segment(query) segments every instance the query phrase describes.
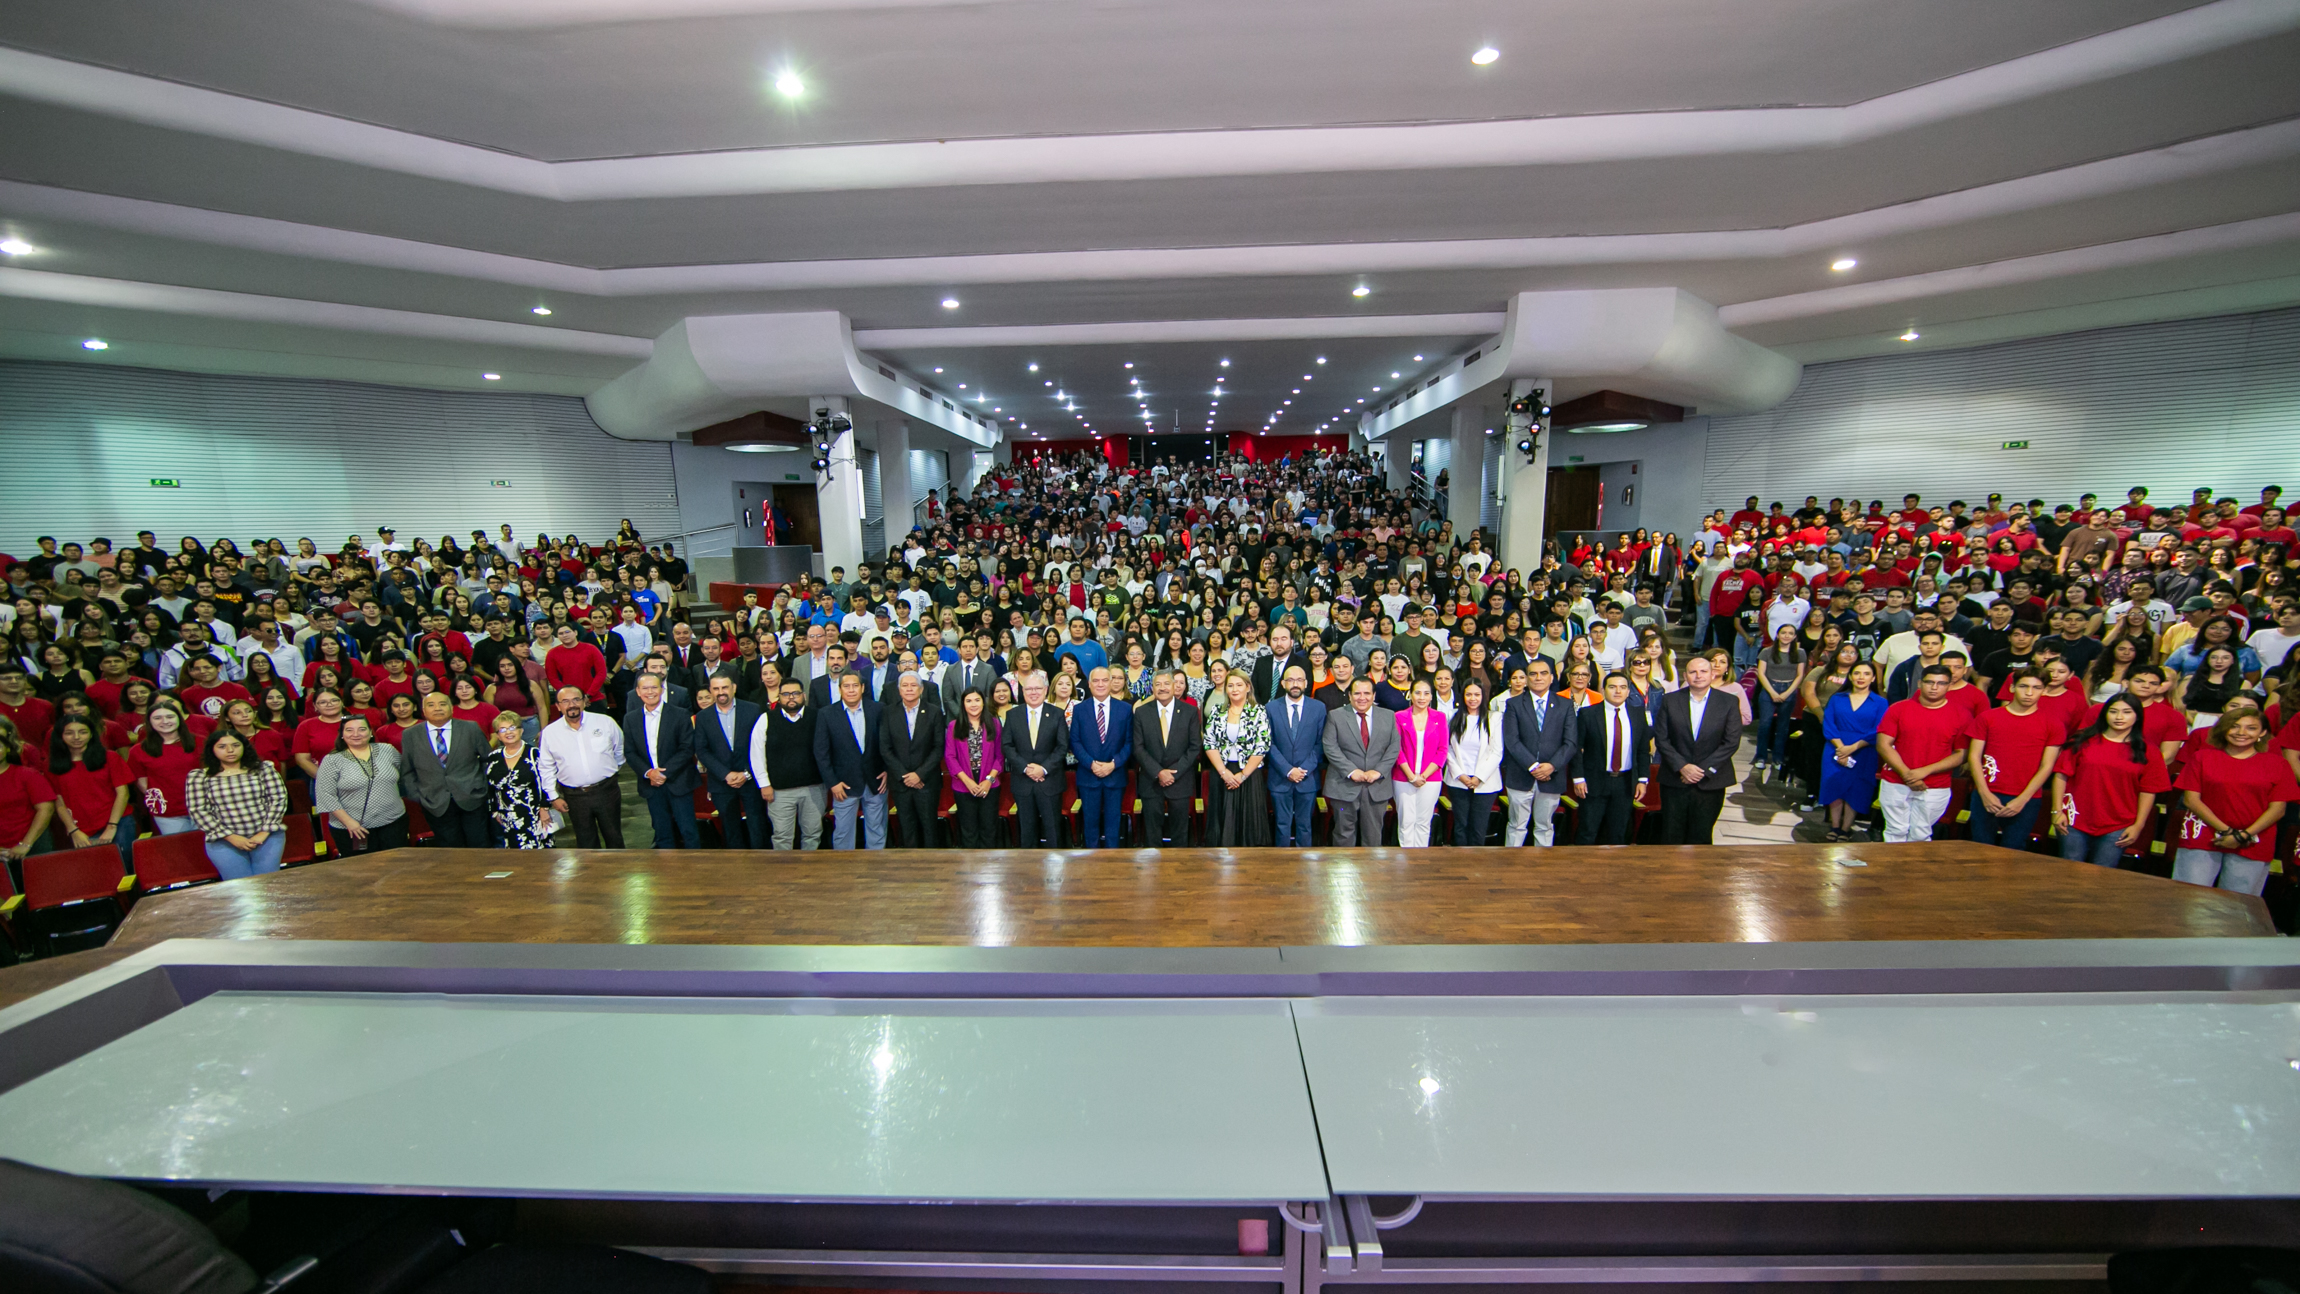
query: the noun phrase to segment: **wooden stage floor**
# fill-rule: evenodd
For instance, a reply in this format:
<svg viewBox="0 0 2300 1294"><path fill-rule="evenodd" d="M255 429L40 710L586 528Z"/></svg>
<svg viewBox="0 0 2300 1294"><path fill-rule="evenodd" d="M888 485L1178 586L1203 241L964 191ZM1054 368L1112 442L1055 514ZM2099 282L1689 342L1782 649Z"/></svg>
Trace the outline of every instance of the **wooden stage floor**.
<svg viewBox="0 0 2300 1294"><path fill-rule="evenodd" d="M108 948L0 971L0 1006L171 937L479 942L1222 947L2252 936L2276 933L2259 899L1959 841L1923 844L1659 848L1244 850L745 852L399 850L163 894L139 902Z"/></svg>

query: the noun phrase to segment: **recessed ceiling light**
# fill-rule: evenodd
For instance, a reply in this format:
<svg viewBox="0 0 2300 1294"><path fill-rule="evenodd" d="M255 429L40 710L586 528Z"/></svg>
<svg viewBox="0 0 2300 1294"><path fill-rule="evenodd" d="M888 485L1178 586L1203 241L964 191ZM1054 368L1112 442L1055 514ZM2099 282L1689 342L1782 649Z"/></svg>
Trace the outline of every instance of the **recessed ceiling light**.
<svg viewBox="0 0 2300 1294"><path fill-rule="evenodd" d="M774 89L786 98L795 99L802 97L806 92L806 86L803 80L794 70L784 70L777 75L774 82Z"/></svg>
<svg viewBox="0 0 2300 1294"><path fill-rule="evenodd" d="M959 390L966 390L968 384L964 383L957 384Z"/></svg>
<svg viewBox="0 0 2300 1294"><path fill-rule="evenodd" d="M481 374L483 380L490 381L496 381L501 380L501 374L490 372L485 372Z"/></svg>
<svg viewBox="0 0 2300 1294"><path fill-rule="evenodd" d="M1413 362L1421 362L1424 360L1424 356L1420 354L1413 355Z"/></svg>
<svg viewBox="0 0 2300 1294"><path fill-rule="evenodd" d="M1381 385L1377 384L1370 388L1375 392L1379 392L1383 389Z"/></svg>
<svg viewBox="0 0 2300 1294"><path fill-rule="evenodd" d="M1370 287L1362 284L1355 286L1352 290L1353 297L1363 298L1370 294Z"/></svg>
<svg viewBox="0 0 2300 1294"><path fill-rule="evenodd" d="M1496 62L1500 56L1500 50L1490 46L1485 46L1474 52L1471 57L1472 64L1479 66L1488 66Z"/></svg>
<svg viewBox="0 0 2300 1294"><path fill-rule="evenodd" d="M550 307L538 305L532 308L532 313L538 316L550 317L553 313Z"/></svg>
<svg viewBox="0 0 2300 1294"><path fill-rule="evenodd" d="M944 372L943 367L935 367L932 371L936 374L940 374Z"/></svg>
<svg viewBox="0 0 2300 1294"><path fill-rule="evenodd" d="M1843 257L1832 262L1830 266L1831 271L1842 272L1848 271L1858 266L1858 261L1851 257Z"/></svg>
<svg viewBox="0 0 2300 1294"><path fill-rule="evenodd" d="M100 351L108 349L108 343L100 339L90 338L81 343L83 348L93 351Z"/></svg>
<svg viewBox="0 0 2300 1294"><path fill-rule="evenodd" d="M11 256L21 256L29 254L36 250L32 245L19 239L10 238L0 242L0 254Z"/></svg>
<svg viewBox="0 0 2300 1294"><path fill-rule="evenodd" d="M1912 328L1900 335L1899 339L1905 342L1912 342L1919 339L1921 335L1916 329Z"/></svg>
<svg viewBox="0 0 2300 1294"><path fill-rule="evenodd" d="M1040 367L1038 363L1033 362L1027 365L1027 371L1035 373L1039 371Z"/></svg>
<svg viewBox="0 0 2300 1294"><path fill-rule="evenodd" d="M1291 392L1293 394L1301 394L1300 388L1293 388Z"/></svg>
<svg viewBox="0 0 2300 1294"><path fill-rule="evenodd" d="M1129 361L1124 363L1123 367L1129 370L1133 369L1135 366L1133 362Z"/></svg>
<svg viewBox="0 0 2300 1294"><path fill-rule="evenodd" d="M1315 363L1318 365L1323 365L1327 363L1327 358L1323 356L1319 356L1315 358Z"/></svg>
<svg viewBox="0 0 2300 1294"><path fill-rule="evenodd" d="M956 297L946 297L941 302L942 309L951 310L959 309L961 303Z"/></svg>

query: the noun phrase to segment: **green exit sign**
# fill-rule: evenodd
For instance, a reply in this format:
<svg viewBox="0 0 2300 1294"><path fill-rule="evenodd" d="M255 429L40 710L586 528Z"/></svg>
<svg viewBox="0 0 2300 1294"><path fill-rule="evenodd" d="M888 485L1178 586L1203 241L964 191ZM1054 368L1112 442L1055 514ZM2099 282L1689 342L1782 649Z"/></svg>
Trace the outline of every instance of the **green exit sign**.
<svg viewBox="0 0 2300 1294"><path fill-rule="evenodd" d="M180 480L175 478L149 478L149 485L153 488L180 488Z"/></svg>
<svg viewBox="0 0 2300 1294"><path fill-rule="evenodd" d="M1575 455L1568 458L1568 463L1580 463L1584 461L1584 456Z"/></svg>
<svg viewBox="0 0 2300 1294"><path fill-rule="evenodd" d="M798 473L786 473L786 480L791 481L799 481L803 478Z"/></svg>
<svg viewBox="0 0 2300 1294"><path fill-rule="evenodd" d="M509 488L511 483L507 480L497 479L490 482L492 488Z"/></svg>
<svg viewBox="0 0 2300 1294"><path fill-rule="evenodd" d="M2029 440L2004 441L2001 447L2005 450L2024 450L2030 447Z"/></svg>

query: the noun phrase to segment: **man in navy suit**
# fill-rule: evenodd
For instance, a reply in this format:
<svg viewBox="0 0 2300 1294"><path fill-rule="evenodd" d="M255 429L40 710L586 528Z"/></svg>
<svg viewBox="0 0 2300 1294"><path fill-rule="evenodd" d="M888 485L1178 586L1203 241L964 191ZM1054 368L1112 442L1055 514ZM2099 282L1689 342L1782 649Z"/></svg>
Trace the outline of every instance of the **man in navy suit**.
<svg viewBox="0 0 2300 1294"><path fill-rule="evenodd" d="M664 700L664 681L658 673L639 675L634 687L635 707L624 720L624 747L628 762L638 776L640 794L649 807L656 849L695 848L700 844L692 797L699 784L691 712Z"/></svg>
<svg viewBox="0 0 2300 1294"><path fill-rule="evenodd" d="M1606 676L1601 704L1583 707L1577 712L1578 744L1572 763L1573 790L1581 802L1577 845L1627 845L1632 808L1648 784L1652 745L1644 706L1630 703L1631 690L1628 675L1617 671Z"/></svg>
<svg viewBox="0 0 2300 1294"><path fill-rule="evenodd" d="M862 815L864 848L885 849L887 781L882 755L881 708L864 697L864 679L852 670L838 677L839 701L819 712L814 741L815 761L833 804L833 849L847 850L855 848L857 814Z"/></svg>
<svg viewBox="0 0 2300 1294"><path fill-rule="evenodd" d="M1108 667L1096 667L1088 673L1089 698L1074 707L1069 728L1069 745L1077 760L1076 782L1081 803L1083 848L1118 848L1122 842L1120 822L1126 766L1132 755L1132 707L1111 698L1112 674Z"/></svg>
<svg viewBox="0 0 2300 1294"><path fill-rule="evenodd" d="M725 848L768 849L771 842L771 829L764 801L747 763L751 734L763 713L759 706L738 699L734 678L722 675L710 678L708 695L712 704L701 711L694 723L695 753L704 770L705 784L716 810Z"/></svg>
<svg viewBox="0 0 2300 1294"><path fill-rule="evenodd" d="M1276 846L1310 847L1319 784L1327 706L1306 696L1308 677L1304 665L1295 662L1284 669L1281 680L1282 693L1269 700L1265 708L1272 740L1268 761L1268 782L1273 808Z"/></svg>
<svg viewBox="0 0 2300 1294"><path fill-rule="evenodd" d="M1503 783L1508 793L1510 808L1505 843L1513 848L1527 844L1529 833L1533 844L1546 847L1553 844L1553 821L1558 802L1566 789L1578 741L1579 726L1574 720L1572 702L1552 692L1553 670L1548 658L1537 656L1526 666L1528 691L1508 701L1503 712Z"/></svg>

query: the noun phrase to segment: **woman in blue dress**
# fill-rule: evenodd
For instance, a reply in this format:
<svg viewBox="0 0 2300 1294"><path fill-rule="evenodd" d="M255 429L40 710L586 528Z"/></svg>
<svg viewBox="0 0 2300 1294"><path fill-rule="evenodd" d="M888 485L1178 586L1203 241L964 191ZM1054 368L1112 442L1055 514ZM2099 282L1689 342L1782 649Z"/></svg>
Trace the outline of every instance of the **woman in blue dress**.
<svg viewBox="0 0 2300 1294"><path fill-rule="evenodd" d="M1823 714L1822 732L1825 748L1817 799L1825 806L1830 825L1826 839L1833 842L1851 839L1853 821L1867 812L1877 796L1879 759L1874 743L1889 702L1875 691L1876 673L1874 665L1865 661L1851 667L1844 687L1829 698Z"/></svg>

